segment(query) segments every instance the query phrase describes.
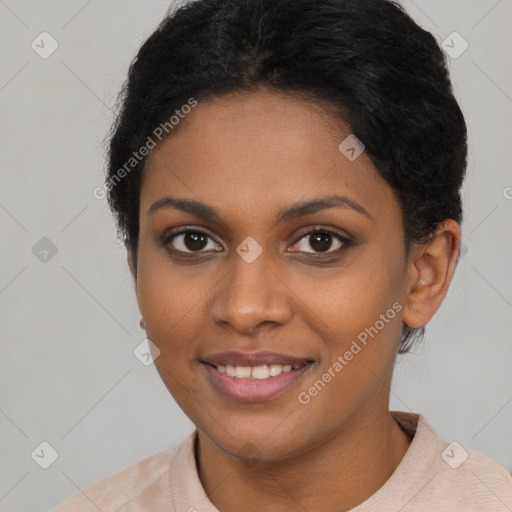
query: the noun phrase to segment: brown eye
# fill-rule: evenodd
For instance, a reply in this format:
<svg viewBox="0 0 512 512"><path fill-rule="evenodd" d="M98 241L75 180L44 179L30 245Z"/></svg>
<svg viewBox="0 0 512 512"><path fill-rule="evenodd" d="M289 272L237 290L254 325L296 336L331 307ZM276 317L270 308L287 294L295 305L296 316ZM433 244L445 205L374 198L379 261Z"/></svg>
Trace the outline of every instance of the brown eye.
<svg viewBox="0 0 512 512"><path fill-rule="evenodd" d="M166 244L172 244L171 251L190 253L197 252L201 252L208 247L208 242L212 238L208 234L202 231L193 230L189 230L174 234L168 238ZM212 248L215 249L219 246L212 240Z"/></svg>
<svg viewBox="0 0 512 512"><path fill-rule="evenodd" d="M319 253L337 253L351 245L351 241L345 237L329 230L316 229L308 232L302 235L298 242L295 243L293 247L298 249L298 251L312 254ZM313 249L312 251L306 250L309 248Z"/></svg>

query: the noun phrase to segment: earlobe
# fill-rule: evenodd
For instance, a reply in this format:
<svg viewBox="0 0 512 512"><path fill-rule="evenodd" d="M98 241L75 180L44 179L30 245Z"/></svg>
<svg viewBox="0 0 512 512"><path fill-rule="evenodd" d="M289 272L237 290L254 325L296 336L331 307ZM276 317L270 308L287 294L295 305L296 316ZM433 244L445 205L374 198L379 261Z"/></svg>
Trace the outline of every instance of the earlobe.
<svg viewBox="0 0 512 512"><path fill-rule="evenodd" d="M422 246L416 246L409 263L409 274L407 294L402 321L407 325L413 328L418 328L426 325L438 309L447 293L455 269L460 248L460 225L452 219L447 219L438 226L435 234L428 243Z"/></svg>

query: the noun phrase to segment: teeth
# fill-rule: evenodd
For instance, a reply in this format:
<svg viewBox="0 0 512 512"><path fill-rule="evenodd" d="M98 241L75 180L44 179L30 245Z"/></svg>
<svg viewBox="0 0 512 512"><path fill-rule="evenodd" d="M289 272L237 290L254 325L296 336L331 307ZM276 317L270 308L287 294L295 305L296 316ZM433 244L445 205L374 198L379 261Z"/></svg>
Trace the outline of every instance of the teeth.
<svg viewBox="0 0 512 512"><path fill-rule="evenodd" d="M250 372L250 374L253 378L260 379L265 379L269 377L269 366L267 365L264 365L260 366L252 367L252 372ZM251 370L250 368L247 369Z"/></svg>
<svg viewBox="0 0 512 512"><path fill-rule="evenodd" d="M244 366L222 365L217 365L217 370L221 373L227 374L229 377L244 378L265 379L272 377L277 376L284 372L289 372L300 367L297 363L293 365L263 365L251 367Z"/></svg>
<svg viewBox="0 0 512 512"><path fill-rule="evenodd" d="M251 376L251 367L236 366L234 367L235 371L235 377L240 378L247 378Z"/></svg>

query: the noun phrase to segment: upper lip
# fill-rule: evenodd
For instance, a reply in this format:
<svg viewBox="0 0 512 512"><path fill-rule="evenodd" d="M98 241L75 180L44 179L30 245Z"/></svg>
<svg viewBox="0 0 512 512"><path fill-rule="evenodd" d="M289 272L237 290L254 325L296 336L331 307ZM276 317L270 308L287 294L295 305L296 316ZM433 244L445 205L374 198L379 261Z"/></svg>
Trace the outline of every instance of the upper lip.
<svg viewBox="0 0 512 512"><path fill-rule="evenodd" d="M215 366L222 365L244 366L275 365L302 365L314 361L306 357L300 357L269 351L250 352L232 351L225 351L210 355L201 359L201 362L205 362Z"/></svg>

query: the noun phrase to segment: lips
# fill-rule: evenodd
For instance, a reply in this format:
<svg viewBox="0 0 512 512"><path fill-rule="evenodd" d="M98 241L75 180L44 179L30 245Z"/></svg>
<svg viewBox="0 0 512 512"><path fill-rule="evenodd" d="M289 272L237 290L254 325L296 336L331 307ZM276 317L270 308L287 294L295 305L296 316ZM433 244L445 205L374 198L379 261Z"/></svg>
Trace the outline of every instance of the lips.
<svg viewBox="0 0 512 512"><path fill-rule="evenodd" d="M224 366L228 365L237 366L249 366L274 365L293 365L303 366L315 360L305 357L301 357L268 351L253 352L229 351L225 351L206 356L201 359L201 362L216 366Z"/></svg>
<svg viewBox="0 0 512 512"><path fill-rule="evenodd" d="M247 403L262 402L274 398L295 386L300 382L313 366L313 363L307 363L299 368L281 373L277 376L266 378L262 380L255 378L241 378L233 377L218 371L216 367L208 363L203 363L203 367L209 382L215 390L224 396L239 402L249 402Z"/></svg>
<svg viewBox="0 0 512 512"><path fill-rule="evenodd" d="M306 357L296 356L270 351L248 352L231 350L212 354L202 357L200 361L210 384L223 395L235 400L245 402L260 402L274 398L297 384L313 367L316 360Z"/></svg>

